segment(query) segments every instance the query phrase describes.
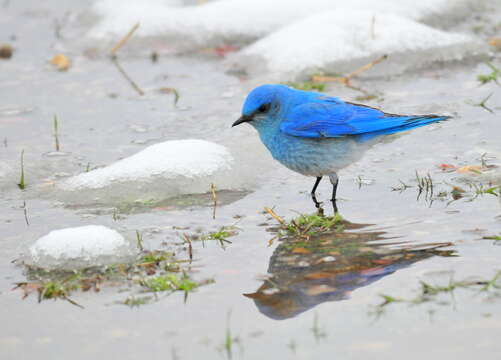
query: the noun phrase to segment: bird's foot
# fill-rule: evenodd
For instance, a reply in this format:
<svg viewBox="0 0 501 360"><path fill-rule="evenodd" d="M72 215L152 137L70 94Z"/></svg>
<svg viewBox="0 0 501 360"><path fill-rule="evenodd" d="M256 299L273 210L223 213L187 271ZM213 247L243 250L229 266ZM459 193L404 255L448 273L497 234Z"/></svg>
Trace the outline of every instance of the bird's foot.
<svg viewBox="0 0 501 360"><path fill-rule="evenodd" d="M312 194L312 201L313 201L315 206L317 210L317 214L320 216L324 216L324 210L322 206L323 203L318 201L316 198L315 194Z"/></svg>

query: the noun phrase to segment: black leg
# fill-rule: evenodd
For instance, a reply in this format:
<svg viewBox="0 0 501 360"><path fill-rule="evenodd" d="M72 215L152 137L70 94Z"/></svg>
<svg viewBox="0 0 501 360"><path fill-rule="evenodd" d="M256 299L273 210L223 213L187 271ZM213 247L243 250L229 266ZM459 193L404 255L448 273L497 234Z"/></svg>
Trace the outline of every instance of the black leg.
<svg viewBox="0 0 501 360"><path fill-rule="evenodd" d="M316 208L320 208L320 206L321 204L317 201L315 192L322 178L323 177L317 177L314 185L312 190L311 191L311 197L313 201L315 204Z"/></svg>
<svg viewBox="0 0 501 360"><path fill-rule="evenodd" d="M337 177L336 176L335 182L332 183L333 187L332 196L331 201L333 205L334 213L338 213L339 212L337 206L336 201L336 197L337 189L339 181Z"/></svg>

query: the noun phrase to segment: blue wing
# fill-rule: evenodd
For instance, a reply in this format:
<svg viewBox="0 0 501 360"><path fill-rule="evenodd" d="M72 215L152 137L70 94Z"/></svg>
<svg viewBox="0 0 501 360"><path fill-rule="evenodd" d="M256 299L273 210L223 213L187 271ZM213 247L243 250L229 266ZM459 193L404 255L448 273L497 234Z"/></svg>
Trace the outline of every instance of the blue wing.
<svg viewBox="0 0 501 360"><path fill-rule="evenodd" d="M390 134L426 125L430 123L447 119L447 116L429 115L400 115L388 114L372 107L344 102L338 98L330 97L319 97L318 101L310 102L294 107L286 119L281 123L280 128L282 132L293 136L311 138L353 136L357 136L357 140L362 141L369 140L376 136Z"/></svg>

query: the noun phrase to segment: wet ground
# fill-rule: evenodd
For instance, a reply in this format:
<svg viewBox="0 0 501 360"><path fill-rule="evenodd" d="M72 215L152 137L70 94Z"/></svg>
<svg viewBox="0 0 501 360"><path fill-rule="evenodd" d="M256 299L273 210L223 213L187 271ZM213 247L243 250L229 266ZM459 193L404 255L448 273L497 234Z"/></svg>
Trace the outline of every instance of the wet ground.
<svg viewBox="0 0 501 360"><path fill-rule="evenodd" d="M495 287L465 286L435 294L420 283L447 286L456 281L492 279L500 269L501 245L484 237L501 235L500 197L482 191L501 184L500 170L491 165L501 165L501 88L493 82L480 87L476 76L491 72L484 63L450 64L397 77L361 80L355 84L378 97L363 102L394 112L454 114L453 120L418 130L375 146L362 160L341 172L338 206L343 217L350 222L343 231L306 243L284 238L274 240L276 221L262 212L266 205L287 219L315 211L308 194L313 182L274 163L251 128L231 128L245 95L255 82L228 74L218 57L202 54L179 57L162 55L154 65L148 56L121 59L121 64L147 95L139 96L106 57L92 59L65 37L64 25L58 40L53 23L68 11L79 11L86 5L80 2L62 9L55 0L31 6L5 0L0 18L1 43L10 43L16 49L11 60L0 60L0 165L13 169L0 179L1 268L0 285L0 355L1 359L107 358L117 355L124 359L268 358L313 359L324 358L359 359L371 356L389 359L432 357L445 359L496 358L501 349L498 338L501 330L501 299ZM142 231L147 248L174 247L180 257L188 257L180 235L236 224L240 230L223 249L218 242L194 243L193 277L200 279L213 278L215 282L190 293L185 303L184 294L175 293L148 304L133 308L115 303L127 297L128 289L121 286L104 288L100 293L88 292L71 294L84 310L60 300L37 303L36 295L21 300L22 292L10 290L15 282L27 279L22 267L12 263L34 240L54 229L97 223L128 232ZM147 144L181 138L200 138L222 143L232 150L247 178L240 192L221 193L214 221L210 198L167 202L160 206L124 210L117 219L108 208L95 209L60 202L56 192L40 186L91 167L104 165L143 149ZM60 51L73 58L73 67L67 72L56 72L46 61ZM328 86L326 92L353 101L365 94L336 84ZM27 190L18 190L20 153L24 150ZM429 173L434 186L419 193L416 171L423 177ZM54 153L53 115L59 118L60 155ZM480 166L472 171L442 171L441 165ZM181 98L175 107L173 96L156 91L163 87L177 88ZM326 182L320 186L320 197L328 207L329 187ZM409 300L378 307L384 300L381 295ZM466 191L460 198L451 193L455 185ZM475 106L491 94L486 108ZM501 65L499 54L492 62ZM426 296L429 301L412 301Z"/></svg>

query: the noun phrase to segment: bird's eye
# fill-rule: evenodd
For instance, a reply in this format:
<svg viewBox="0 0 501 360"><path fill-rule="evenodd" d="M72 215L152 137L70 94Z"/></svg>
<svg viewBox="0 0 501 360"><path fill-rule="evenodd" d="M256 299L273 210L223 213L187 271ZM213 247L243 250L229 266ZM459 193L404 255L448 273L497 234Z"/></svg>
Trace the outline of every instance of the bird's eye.
<svg viewBox="0 0 501 360"><path fill-rule="evenodd" d="M258 112L262 113L266 113L270 109L270 105L268 102L267 104L263 104L258 108Z"/></svg>

